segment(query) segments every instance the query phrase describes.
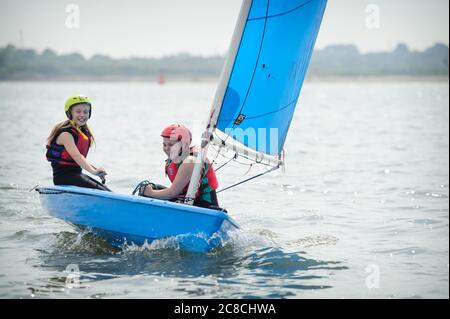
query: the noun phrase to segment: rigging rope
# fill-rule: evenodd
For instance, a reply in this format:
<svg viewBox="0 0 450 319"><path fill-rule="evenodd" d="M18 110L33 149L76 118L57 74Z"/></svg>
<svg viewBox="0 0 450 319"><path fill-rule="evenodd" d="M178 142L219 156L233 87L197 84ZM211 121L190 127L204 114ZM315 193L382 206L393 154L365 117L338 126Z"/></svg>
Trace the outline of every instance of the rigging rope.
<svg viewBox="0 0 450 319"><path fill-rule="evenodd" d="M269 173L279 168L278 166L274 167L271 167L273 168L267 171L254 176L242 181L227 187L216 192L217 193L223 192L224 191L242 184L251 180L259 177Z"/></svg>

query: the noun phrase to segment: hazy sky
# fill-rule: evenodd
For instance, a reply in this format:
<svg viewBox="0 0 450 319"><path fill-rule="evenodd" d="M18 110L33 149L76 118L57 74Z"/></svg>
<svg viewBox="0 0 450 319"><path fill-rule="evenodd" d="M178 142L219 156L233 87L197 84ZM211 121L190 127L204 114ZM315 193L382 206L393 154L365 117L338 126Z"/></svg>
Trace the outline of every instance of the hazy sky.
<svg viewBox="0 0 450 319"><path fill-rule="evenodd" d="M41 51L48 47L59 53L79 52L88 57L96 53L108 54L114 57L141 56L158 56L183 52L202 55L224 54L228 48L242 0L67 0L0 0L0 46L11 44ZM448 45L449 31L449 0L329 0L317 44L319 48L332 44L353 43L363 52L392 50L399 42L406 43L410 48L421 50L439 41ZM369 4L375 4L379 10L379 28L369 29L366 22L369 16L374 17L375 11L365 12ZM79 20L76 19L76 11L71 10L70 3L79 7Z"/></svg>

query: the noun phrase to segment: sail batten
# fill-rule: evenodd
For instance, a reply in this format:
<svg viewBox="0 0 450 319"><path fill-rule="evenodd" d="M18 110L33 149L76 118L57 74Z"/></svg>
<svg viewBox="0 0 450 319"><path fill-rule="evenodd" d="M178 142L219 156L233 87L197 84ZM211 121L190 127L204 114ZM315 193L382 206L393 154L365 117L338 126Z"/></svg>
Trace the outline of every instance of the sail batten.
<svg viewBox="0 0 450 319"><path fill-rule="evenodd" d="M289 9L283 12L275 13L272 10L269 15L260 17L252 17L254 18L249 17L248 21L250 21L268 18L269 19L274 18L288 14L296 10L298 10L302 8L304 6L310 3L315 0L307 0L309 1L304 1L304 2L298 5L291 9Z"/></svg>

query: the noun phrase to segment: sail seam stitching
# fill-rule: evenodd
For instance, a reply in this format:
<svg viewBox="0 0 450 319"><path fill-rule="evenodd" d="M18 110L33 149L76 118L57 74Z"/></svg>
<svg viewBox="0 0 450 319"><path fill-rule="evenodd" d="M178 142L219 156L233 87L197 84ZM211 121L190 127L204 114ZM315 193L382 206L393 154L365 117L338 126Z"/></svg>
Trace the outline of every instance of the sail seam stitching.
<svg viewBox="0 0 450 319"><path fill-rule="evenodd" d="M248 19L248 21L252 21L264 19L268 19L277 17L289 14L292 12L297 10L305 6L313 1L314 0L310 0L306 2L301 4L298 6L290 10L277 14L272 15L270 16L254 18Z"/></svg>

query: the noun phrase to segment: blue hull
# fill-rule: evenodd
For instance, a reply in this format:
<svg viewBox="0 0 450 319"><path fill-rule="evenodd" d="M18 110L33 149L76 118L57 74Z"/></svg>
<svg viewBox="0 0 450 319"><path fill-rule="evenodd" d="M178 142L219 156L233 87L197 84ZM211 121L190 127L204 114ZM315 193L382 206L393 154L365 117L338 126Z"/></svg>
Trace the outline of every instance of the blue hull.
<svg viewBox="0 0 450 319"><path fill-rule="evenodd" d="M221 239L226 238L227 231L239 228L235 221L224 212L197 207L160 200L108 192L72 186L51 186L37 188L42 205L51 215L66 221L79 227L89 229L115 246L121 246L124 242L142 245L145 241L149 243L157 239L173 238L180 249L197 252L207 252L220 245Z"/></svg>

